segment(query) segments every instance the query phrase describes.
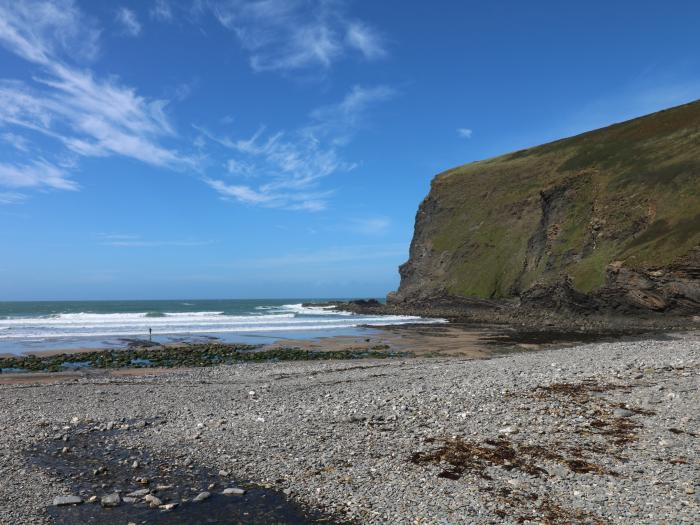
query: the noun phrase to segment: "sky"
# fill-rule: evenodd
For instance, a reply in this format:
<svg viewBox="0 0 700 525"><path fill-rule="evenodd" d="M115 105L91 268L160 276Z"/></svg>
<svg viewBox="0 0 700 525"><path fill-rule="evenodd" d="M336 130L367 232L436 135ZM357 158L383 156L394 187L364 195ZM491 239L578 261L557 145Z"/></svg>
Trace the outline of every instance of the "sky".
<svg viewBox="0 0 700 525"><path fill-rule="evenodd" d="M560 138L700 98L700 3L693 1L509 1L177 0L100 1L58 0L0 0L0 300L198 298L379 297L398 287L398 266L407 259L416 211L435 174L455 166Z"/></svg>

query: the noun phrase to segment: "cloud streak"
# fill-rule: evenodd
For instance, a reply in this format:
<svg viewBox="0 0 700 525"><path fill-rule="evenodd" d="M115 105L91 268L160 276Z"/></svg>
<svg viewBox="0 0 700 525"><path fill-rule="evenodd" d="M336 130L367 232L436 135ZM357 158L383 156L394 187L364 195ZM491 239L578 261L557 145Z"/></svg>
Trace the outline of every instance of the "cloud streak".
<svg viewBox="0 0 700 525"><path fill-rule="evenodd" d="M13 127L11 135L14 144L21 146L26 137L17 133L38 133L56 140L66 151L78 156L99 157L118 155L131 158L156 166L180 169L194 166L194 160L160 144L164 139L175 137L175 132L165 112L167 101L147 99L114 78L99 79L91 70L68 64L61 56L75 56L74 49L86 49L83 55L86 60L97 56L99 31L91 20L84 16L71 0L11 2L7 0L0 0L0 45L37 67L39 72L30 83L12 79L0 79L0 124ZM25 165L3 165L2 185L13 187L48 187L56 189L77 189L77 185L69 181L64 169L47 160L41 159ZM7 133L2 137L8 141Z"/></svg>
<svg viewBox="0 0 700 525"><path fill-rule="evenodd" d="M179 239L171 240L159 240L143 239L140 235L120 234L102 234L98 236L100 239L99 245L104 246L123 248L146 248L169 247L195 247L209 245L213 242L209 240Z"/></svg>
<svg viewBox="0 0 700 525"><path fill-rule="evenodd" d="M386 86L368 87L355 86L339 103L322 107L312 112L308 124L290 133L280 132L270 134L262 127L249 138L235 140L228 137L218 137L203 128L197 128L211 140L222 146L234 156L226 164L229 174L255 179L261 182L254 186L249 183L233 182L220 178L208 177L204 181L223 197L247 204L266 207L313 211L319 211L327 208L327 200L333 191L317 189L320 181L335 173L352 171L357 165L343 160L338 149L349 142L353 134L362 124L371 105L394 96L394 90Z"/></svg>
<svg viewBox="0 0 700 525"><path fill-rule="evenodd" d="M69 174L62 168L41 159L27 164L22 164L0 163L0 186L12 188L47 188L63 190L78 190L78 185L73 181L69 180Z"/></svg>
<svg viewBox="0 0 700 525"><path fill-rule="evenodd" d="M471 129L466 128L458 128L456 131L459 138L468 139L472 138L473 132Z"/></svg>
<svg viewBox="0 0 700 525"><path fill-rule="evenodd" d="M125 7L122 7L117 10L116 17L117 22L121 25L123 31L127 36L136 37L141 33L142 27L135 13L131 10Z"/></svg>
<svg viewBox="0 0 700 525"><path fill-rule="evenodd" d="M171 6L167 0L156 0L150 11L150 16L154 19L163 22L171 22L174 17L173 12Z"/></svg>
<svg viewBox="0 0 700 525"><path fill-rule="evenodd" d="M26 200L27 196L21 193L15 192L0 192L0 204L13 204L22 202Z"/></svg>
<svg viewBox="0 0 700 525"><path fill-rule="evenodd" d="M368 60L375 60L387 56L383 40L377 31L361 21L348 21L342 2L322 0L219 0L207 4L220 24L234 33L242 46L250 53L250 65L256 72L279 71L285 72L315 68L327 69L351 51L359 52L362 57Z"/></svg>

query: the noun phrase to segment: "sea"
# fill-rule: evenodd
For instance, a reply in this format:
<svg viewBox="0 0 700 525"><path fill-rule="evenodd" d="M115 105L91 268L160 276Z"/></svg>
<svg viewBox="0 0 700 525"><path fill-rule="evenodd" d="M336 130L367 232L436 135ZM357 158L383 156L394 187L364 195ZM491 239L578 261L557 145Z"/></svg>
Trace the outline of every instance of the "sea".
<svg viewBox="0 0 700 525"><path fill-rule="evenodd" d="M319 303L325 300L308 298L303 299L253 300L176 300L0 302L0 354L21 354L47 350L89 348L115 348L124 347L138 340L151 340L158 343L197 342L214 341L249 343L269 343L285 339L302 339L341 335L359 335L377 332L370 327L375 326L444 322L439 319L430 319L404 315L364 315L341 311L329 306L303 306L309 303Z"/></svg>

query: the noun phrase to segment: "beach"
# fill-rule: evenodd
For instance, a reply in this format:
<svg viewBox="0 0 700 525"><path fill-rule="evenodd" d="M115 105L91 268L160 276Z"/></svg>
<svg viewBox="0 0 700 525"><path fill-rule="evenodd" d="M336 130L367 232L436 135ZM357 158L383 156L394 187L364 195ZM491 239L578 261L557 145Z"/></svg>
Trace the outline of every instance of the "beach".
<svg viewBox="0 0 700 525"><path fill-rule="evenodd" d="M428 357L307 362L248 363L191 369L172 369L166 374L142 368L137 375L85 375L53 383L0 385L4 409L0 414L0 474L7 481L0 486L0 523L77 523L128 523L132 514L147 523L198 523L224 509L243 512L250 505L245 523L266 523L257 501L268 496L289 523L338 522L395 523L697 523L700 518L698 441L700 434L700 334L691 332L654 339L595 343L544 350L493 354L488 360L463 357ZM140 489L178 507L171 510L148 509L143 494L130 503L127 494ZM53 506L55 496L77 496L86 503L76 506ZM236 501L220 493L230 487L242 487L249 492ZM116 492L120 506L106 510L98 502ZM197 503L192 500L206 490L211 497Z"/></svg>

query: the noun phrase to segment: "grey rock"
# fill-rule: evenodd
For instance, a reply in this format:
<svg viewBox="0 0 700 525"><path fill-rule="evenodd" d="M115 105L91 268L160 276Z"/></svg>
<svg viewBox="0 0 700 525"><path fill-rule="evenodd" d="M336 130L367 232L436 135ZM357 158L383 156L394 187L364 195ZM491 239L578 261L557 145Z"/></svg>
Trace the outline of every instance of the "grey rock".
<svg viewBox="0 0 700 525"><path fill-rule="evenodd" d="M112 493L112 494L101 497L101 505L106 508L115 507L119 505L121 501L120 495L117 493Z"/></svg>
<svg viewBox="0 0 700 525"><path fill-rule="evenodd" d="M198 494L192 501L195 502L200 502L204 501L210 497L211 496L210 492L204 491Z"/></svg>
<svg viewBox="0 0 700 525"><path fill-rule="evenodd" d="M149 488L143 488L145 489L141 489L128 493L127 496L130 497L135 497L137 498L145 496L151 492Z"/></svg>
<svg viewBox="0 0 700 525"><path fill-rule="evenodd" d="M234 487L232 487L224 489L222 493L225 495L242 495L246 493L247 492L243 489Z"/></svg>
<svg viewBox="0 0 700 525"><path fill-rule="evenodd" d="M152 508L156 508L163 504L163 502L157 497L151 494L149 494L144 497L144 501L148 502L150 507Z"/></svg>
<svg viewBox="0 0 700 525"><path fill-rule="evenodd" d="M81 497L73 495L69 496L58 496L54 498L53 503L54 506L59 506L74 505L84 503Z"/></svg>
<svg viewBox="0 0 700 525"><path fill-rule="evenodd" d="M635 412L622 408L617 408L613 411L613 415L616 417L622 418L626 418L631 417L635 415Z"/></svg>

